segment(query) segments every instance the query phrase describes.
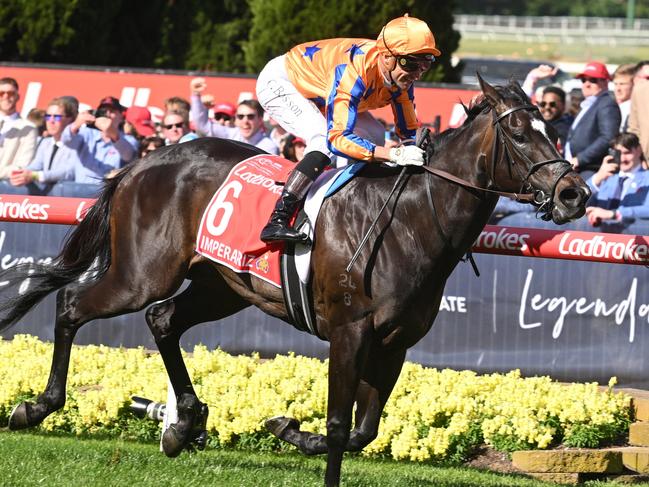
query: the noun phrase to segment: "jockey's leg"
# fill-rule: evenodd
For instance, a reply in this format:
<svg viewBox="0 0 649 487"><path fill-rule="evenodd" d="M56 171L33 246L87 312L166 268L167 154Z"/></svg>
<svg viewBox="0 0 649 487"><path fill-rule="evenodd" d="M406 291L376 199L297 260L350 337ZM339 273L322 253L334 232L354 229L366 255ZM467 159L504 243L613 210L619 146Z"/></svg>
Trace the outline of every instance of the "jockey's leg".
<svg viewBox="0 0 649 487"><path fill-rule="evenodd" d="M290 175L272 213L269 221L262 231L260 237L263 242L285 241L304 242L308 241L308 236L290 227L290 223L302 200L306 195L311 185L327 165L331 162L328 156L318 151L313 151L306 154Z"/></svg>

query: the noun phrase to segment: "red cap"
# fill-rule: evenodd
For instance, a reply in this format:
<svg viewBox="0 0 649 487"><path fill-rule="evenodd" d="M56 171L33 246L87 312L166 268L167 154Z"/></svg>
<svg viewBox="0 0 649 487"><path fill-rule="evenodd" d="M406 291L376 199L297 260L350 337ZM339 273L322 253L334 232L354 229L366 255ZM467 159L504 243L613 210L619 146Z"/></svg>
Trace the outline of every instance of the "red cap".
<svg viewBox="0 0 649 487"><path fill-rule="evenodd" d="M306 145L306 144L305 140L299 137L295 137L292 141L291 144L294 145L301 143L301 144Z"/></svg>
<svg viewBox="0 0 649 487"><path fill-rule="evenodd" d="M107 96L102 99L99 104L98 107L99 108L106 106L122 111L124 111L125 107L120 104L119 100L115 97L111 96Z"/></svg>
<svg viewBox="0 0 649 487"><path fill-rule="evenodd" d="M610 80L612 79L609 73L605 64L598 62L591 62L586 65L583 71L574 77L581 79L586 78L593 78Z"/></svg>
<svg viewBox="0 0 649 487"><path fill-rule="evenodd" d="M153 135L155 132L154 125L151 119L151 113L146 107L132 106L126 110L125 117L126 121L133 125L139 135L146 137Z"/></svg>
<svg viewBox="0 0 649 487"><path fill-rule="evenodd" d="M235 117L236 110L235 106L229 103L220 103L213 107L213 114L222 113L226 115L227 115L231 118Z"/></svg>

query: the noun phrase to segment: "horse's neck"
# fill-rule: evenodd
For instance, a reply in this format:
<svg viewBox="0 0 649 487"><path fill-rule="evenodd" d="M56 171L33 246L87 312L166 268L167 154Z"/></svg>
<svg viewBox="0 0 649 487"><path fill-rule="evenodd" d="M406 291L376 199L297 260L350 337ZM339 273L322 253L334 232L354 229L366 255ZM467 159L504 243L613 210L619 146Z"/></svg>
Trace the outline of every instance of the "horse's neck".
<svg viewBox="0 0 649 487"><path fill-rule="evenodd" d="M436 180L437 176L426 174L424 180L424 194L431 193L424 198L428 203L428 210L432 216L432 226L436 227L434 234L445 240L446 252L462 254L468 250L488 220L497 201L497 197L477 190L462 187L458 184ZM453 174L477 187L488 188L490 181L487 166L492 155L489 151L487 136L489 135L491 118L487 114L478 116L471 125L462 129L437 152L433 161L433 166Z"/></svg>
<svg viewBox="0 0 649 487"><path fill-rule="evenodd" d="M460 178L477 187L486 187L491 183L487 168L492 156L487 138L490 133L490 117L481 114L473 123L466 127L459 128L443 146L439 148L433 157L432 165L436 168L442 169Z"/></svg>

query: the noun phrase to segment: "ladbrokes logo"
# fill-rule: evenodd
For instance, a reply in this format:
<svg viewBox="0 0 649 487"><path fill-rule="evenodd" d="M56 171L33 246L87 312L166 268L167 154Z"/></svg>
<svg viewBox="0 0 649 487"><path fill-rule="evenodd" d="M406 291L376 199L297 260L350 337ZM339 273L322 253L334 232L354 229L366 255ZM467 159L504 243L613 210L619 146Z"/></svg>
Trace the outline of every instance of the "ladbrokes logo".
<svg viewBox="0 0 649 487"><path fill-rule="evenodd" d="M33 203L26 197L20 202L15 202L3 201L0 196L0 217L7 219L36 220L44 221L48 219L49 216L47 210L51 206L48 204L43 204Z"/></svg>
<svg viewBox="0 0 649 487"><path fill-rule="evenodd" d="M559 253L565 255L592 257L605 260L621 260L629 262L645 262L649 261L649 246L643 241L637 243L633 237L624 242L608 241L601 235L597 235L591 238L587 238L573 237L570 232L566 232L562 237L559 244Z"/></svg>
<svg viewBox="0 0 649 487"><path fill-rule="evenodd" d="M517 233L509 231L507 227L503 227L498 232L492 231L482 231L475 243L474 246L478 248L489 249L497 249L513 251L520 251L525 252L528 248L528 241L531 235L524 233Z"/></svg>

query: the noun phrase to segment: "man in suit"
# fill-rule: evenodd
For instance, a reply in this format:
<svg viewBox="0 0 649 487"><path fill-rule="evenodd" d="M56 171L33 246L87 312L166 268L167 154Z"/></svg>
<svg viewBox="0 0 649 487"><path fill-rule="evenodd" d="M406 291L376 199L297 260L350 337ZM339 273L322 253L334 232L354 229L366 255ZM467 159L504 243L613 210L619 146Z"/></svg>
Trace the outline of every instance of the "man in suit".
<svg viewBox="0 0 649 487"><path fill-rule="evenodd" d="M13 171L22 169L30 163L35 153L37 138L37 130L35 126L20 117L16 110L16 106L19 99L18 84L14 78L0 78L0 179L8 179Z"/></svg>
<svg viewBox="0 0 649 487"><path fill-rule="evenodd" d="M44 117L48 136L44 138L38 146L34 159L25 169L13 171L10 177L10 183L14 186L27 186L29 194L48 194L57 182L67 180L74 180L75 166L79 164L77 152L62 143L61 136L64 129L75 120L78 114L78 102L67 97L54 98L49 104Z"/></svg>
<svg viewBox="0 0 649 487"><path fill-rule="evenodd" d="M625 226L632 223L637 219L649 219L649 171L644 170L642 166L643 155L638 138L635 134L623 133L615 138L612 143L612 148L617 151L619 162L615 162L615 156L609 155L603 158L600 168L587 182L592 191L592 196L586 211L588 222L593 226Z"/></svg>
<svg viewBox="0 0 649 487"><path fill-rule="evenodd" d="M565 156L573 165L576 171L581 172L587 171L591 174L598 169L608 149L610 141L618 134L621 121L621 113L618 105L608 91L608 83L611 77L604 63L592 62L586 65L584 70L575 77L582 80L582 91L584 98L581 104L581 109L575 118L568 133L565 150Z"/></svg>
<svg viewBox="0 0 649 487"><path fill-rule="evenodd" d="M646 108L649 107L649 60L645 60L637 64L634 77L634 87L631 98L631 107L628 122L628 131L637 135L646 158L649 154L649 110Z"/></svg>

